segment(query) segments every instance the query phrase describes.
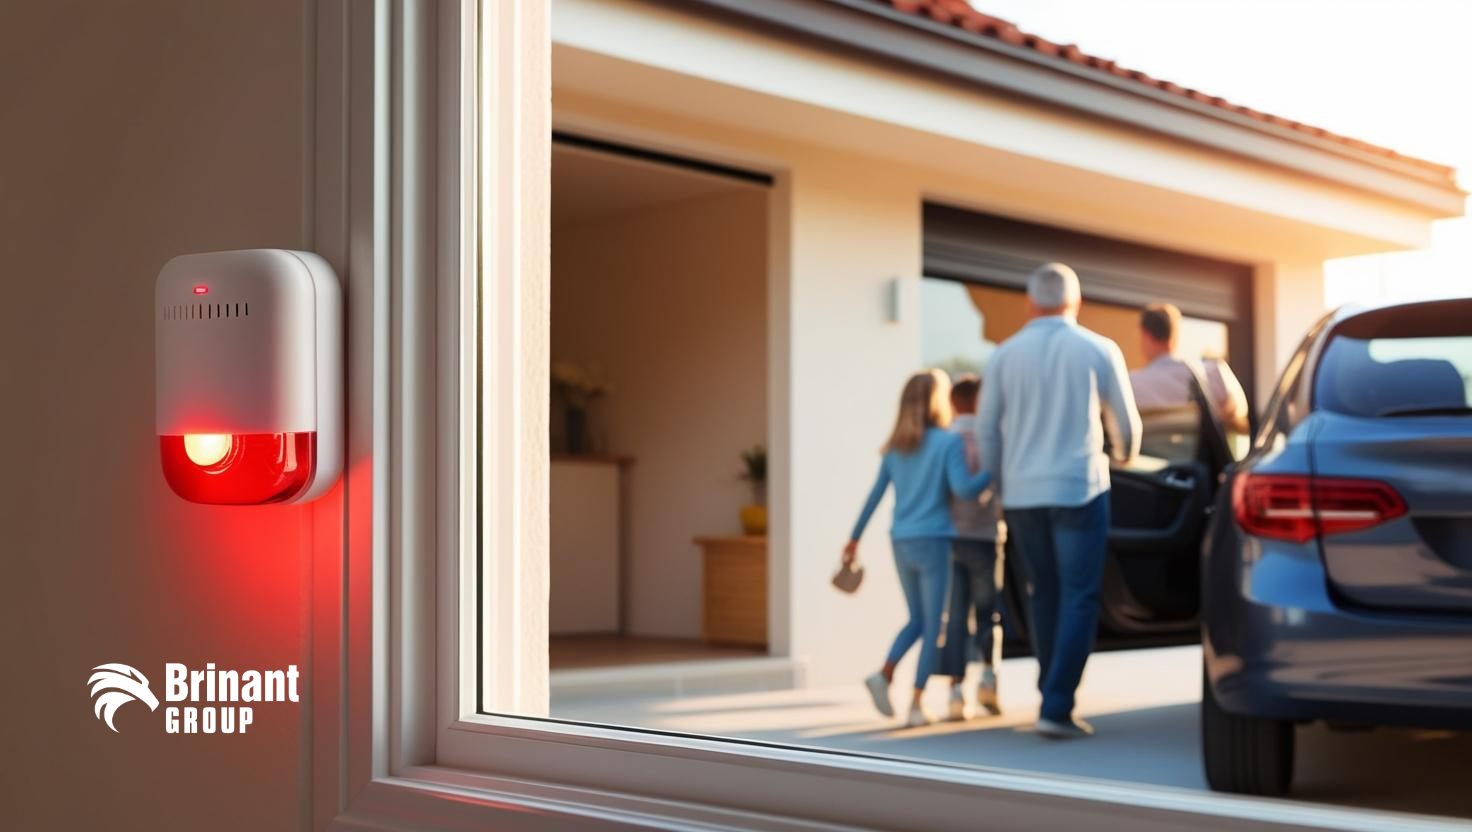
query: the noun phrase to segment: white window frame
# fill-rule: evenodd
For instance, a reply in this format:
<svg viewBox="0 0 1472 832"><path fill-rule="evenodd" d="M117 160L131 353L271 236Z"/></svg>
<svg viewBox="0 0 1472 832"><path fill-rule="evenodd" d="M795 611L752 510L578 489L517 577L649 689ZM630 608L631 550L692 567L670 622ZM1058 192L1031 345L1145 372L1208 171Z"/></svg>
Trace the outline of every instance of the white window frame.
<svg viewBox="0 0 1472 832"><path fill-rule="evenodd" d="M327 501L316 511L309 663L312 674L308 825L313 829L493 828L560 829L575 825L669 828L1088 828L1169 829L1442 828L1438 821L1060 777L477 713L478 683L495 709L522 713L539 708L547 693L528 684L545 657L547 520L546 403L550 85L546 0L322 0L309 6L315 41L315 246L342 270L348 290L349 464L341 502ZM477 675L477 633L487 644L484 675ZM463 464L479 440L484 467ZM485 552L486 574L477 574L476 547ZM487 608L477 624L477 591Z"/></svg>

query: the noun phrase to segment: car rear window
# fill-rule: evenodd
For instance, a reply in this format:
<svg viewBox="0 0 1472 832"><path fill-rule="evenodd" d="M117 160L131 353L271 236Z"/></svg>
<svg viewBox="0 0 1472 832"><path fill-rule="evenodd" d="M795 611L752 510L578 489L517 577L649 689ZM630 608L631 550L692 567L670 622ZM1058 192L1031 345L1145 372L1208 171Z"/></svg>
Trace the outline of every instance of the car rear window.
<svg viewBox="0 0 1472 832"><path fill-rule="evenodd" d="M1472 415L1472 300L1401 306L1367 313L1348 320L1333 332L1320 358L1315 381L1314 396L1316 408L1355 416L1378 417L1453 415Z"/></svg>

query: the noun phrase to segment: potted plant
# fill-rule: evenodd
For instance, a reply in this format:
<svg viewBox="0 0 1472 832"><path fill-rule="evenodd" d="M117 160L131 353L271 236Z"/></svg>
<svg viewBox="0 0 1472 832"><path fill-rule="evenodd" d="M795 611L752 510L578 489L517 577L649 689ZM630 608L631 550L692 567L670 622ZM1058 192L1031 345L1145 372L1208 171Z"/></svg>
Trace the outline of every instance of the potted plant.
<svg viewBox="0 0 1472 832"><path fill-rule="evenodd" d="M751 484L753 502L740 510L740 521L745 534L753 536L764 536L767 531L766 487L767 465L767 452L763 445L757 445L740 453L744 470L740 476Z"/></svg>
<svg viewBox="0 0 1472 832"><path fill-rule="evenodd" d="M552 362L551 379L553 391L561 397L564 405L564 441L565 451L570 454L581 454L589 452L588 410L593 402L613 392L613 386L604 376L600 367L593 365L586 367L572 361L561 360Z"/></svg>

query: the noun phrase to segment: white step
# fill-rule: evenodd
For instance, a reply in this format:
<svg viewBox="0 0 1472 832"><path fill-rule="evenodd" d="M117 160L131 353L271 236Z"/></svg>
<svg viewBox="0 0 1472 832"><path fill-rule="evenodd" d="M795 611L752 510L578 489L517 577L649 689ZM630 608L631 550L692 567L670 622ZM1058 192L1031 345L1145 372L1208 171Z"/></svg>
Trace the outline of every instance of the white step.
<svg viewBox="0 0 1472 832"><path fill-rule="evenodd" d="M559 701L646 696L681 696L793 689L803 687L804 664L801 660L785 657L755 657L627 665L599 668L583 668L552 671L549 676L550 693L554 706Z"/></svg>

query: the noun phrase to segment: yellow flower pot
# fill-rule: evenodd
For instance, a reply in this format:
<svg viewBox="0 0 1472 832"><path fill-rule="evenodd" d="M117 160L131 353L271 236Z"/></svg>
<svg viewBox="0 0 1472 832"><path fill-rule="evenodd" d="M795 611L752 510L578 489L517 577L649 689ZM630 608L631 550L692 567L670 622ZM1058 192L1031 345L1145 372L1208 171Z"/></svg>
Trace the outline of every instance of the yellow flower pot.
<svg viewBox="0 0 1472 832"><path fill-rule="evenodd" d="M745 534L751 536L762 536L766 534L768 522L766 506L761 505L746 505L740 509L740 521Z"/></svg>

